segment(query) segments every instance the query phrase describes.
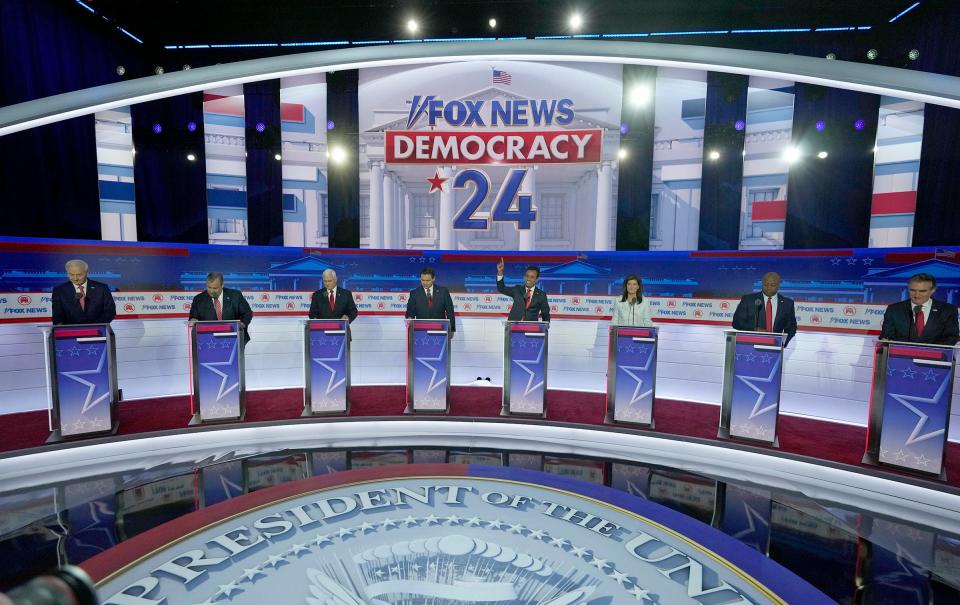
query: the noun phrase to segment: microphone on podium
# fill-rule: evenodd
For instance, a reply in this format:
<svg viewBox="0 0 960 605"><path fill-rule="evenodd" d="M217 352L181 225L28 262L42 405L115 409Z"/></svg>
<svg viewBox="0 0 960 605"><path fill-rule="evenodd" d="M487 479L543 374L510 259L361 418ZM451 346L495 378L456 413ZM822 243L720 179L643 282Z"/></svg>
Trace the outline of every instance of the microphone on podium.
<svg viewBox="0 0 960 605"><path fill-rule="evenodd" d="M761 324L760 319L760 315L763 304L759 298L755 300L755 304L756 308L755 315L755 331L760 331L760 326ZM764 326L765 328L765 321Z"/></svg>

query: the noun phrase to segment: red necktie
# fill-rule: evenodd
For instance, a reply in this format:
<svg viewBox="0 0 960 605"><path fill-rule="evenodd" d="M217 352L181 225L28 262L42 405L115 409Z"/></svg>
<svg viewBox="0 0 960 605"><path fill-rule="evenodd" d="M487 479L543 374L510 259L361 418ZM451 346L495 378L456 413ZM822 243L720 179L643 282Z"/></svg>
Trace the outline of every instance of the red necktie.
<svg viewBox="0 0 960 605"><path fill-rule="evenodd" d="M217 320L222 320L222 307L219 298L214 298L214 306Z"/></svg>
<svg viewBox="0 0 960 605"><path fill-rule="evenodd" d="M429 289L426 291L427 295L427 301L428 307L432 307L432 289Z"/></svg>
<svg viewBox="0 0 960 605"><path fill-rule="evenodd" d="M766 331L771 332L773 331L773 312L771 299L769 296L767 299L765 313L766 311Z"/></svg>
<svg viewBox="0 0 960 605"><path fill-rule="evenodd" d="M335 307L335 295L333 290L329 290L329 307L331 311L333 311Z"/></svg>
<svg viewBox="0 0 960 605"><path fill-rule="evenodd" d="M527 294L525 300L525 309L528 309L530 305L532 296L530 288L527 288Z"/></svg>
<svg viewBox="0 0 960 605"><path fill-rule="evenodd" d="M916 333L917 337L921 336L924 330L925 324L925 320L923 311L922 307L917 306L919 307L916 313Z"/></svg>
<svg viewBox="0 0 960 605"><path fill-rule="evenodd" d="M82 310L85 310L86 299L85 290L83 285L78 285L80 295L79 302Z"/></svg>

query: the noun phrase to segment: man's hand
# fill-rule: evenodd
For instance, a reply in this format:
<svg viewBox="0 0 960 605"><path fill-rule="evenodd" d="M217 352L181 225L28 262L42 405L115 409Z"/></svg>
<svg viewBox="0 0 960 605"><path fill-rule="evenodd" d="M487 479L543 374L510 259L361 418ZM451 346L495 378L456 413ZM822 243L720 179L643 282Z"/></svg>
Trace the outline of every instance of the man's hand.
<svg viewBox="0 0 960 605"><path fill-rule="evenodd" d="M504 266L505 268L504 262L502 256L497 266L497 273L498 277L499 277L503 276L504 272Z"/></svg>
<svg viewBox="0 0 960 605"><path fill-rule="evenodd" d="M349 318L348 316L344 314L340 319L343 320L349 320Z"/></svg>

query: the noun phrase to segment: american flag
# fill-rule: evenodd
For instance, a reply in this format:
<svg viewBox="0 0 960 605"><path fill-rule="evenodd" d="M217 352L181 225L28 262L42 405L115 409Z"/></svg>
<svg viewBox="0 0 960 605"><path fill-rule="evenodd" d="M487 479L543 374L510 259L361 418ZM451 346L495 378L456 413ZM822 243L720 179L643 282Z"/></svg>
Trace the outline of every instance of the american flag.
<svg viewBox="0 0 960 605"><path fill-rule="evenodd" d="M512 77L508 72L501 70L493 69L492 82L495 84L501 84L510 85L512 81Z"/></svg>

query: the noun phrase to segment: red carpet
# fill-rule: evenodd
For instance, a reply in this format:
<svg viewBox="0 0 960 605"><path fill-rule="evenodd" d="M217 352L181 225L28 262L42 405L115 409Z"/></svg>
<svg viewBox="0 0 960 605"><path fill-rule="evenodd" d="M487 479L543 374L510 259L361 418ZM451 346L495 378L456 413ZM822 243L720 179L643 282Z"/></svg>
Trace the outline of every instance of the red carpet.
<svg viewBox="0 0 960 605"><path fill-rule="evenodd" d="M781 415L779 423L780 452L812 457L834 462L858 466L863 455L866 432L864 428ZM189 396L180 396L121 403L119 407L120 435L127 435L185 428L190 418ZM656 432L715 440L719 418L719 406L658 399L655 414ZM605 394L549 390L547 398L548 421L593 425L602 424L605 413ZM299 389L247 392L246 423L288 420L298 418L303 408L303 392ZM0 452L43 446L49 434L46 411L36 411L3 416L0 425ZM353 388L350 417L398 416L403 415L405 390L404 386L367 386ZM451 387L451 417L499 417L501 405L501 389L493 387ZM960 486L960 444L948 443L946 465L955 471L948 477L948 485Z"/></svg>

